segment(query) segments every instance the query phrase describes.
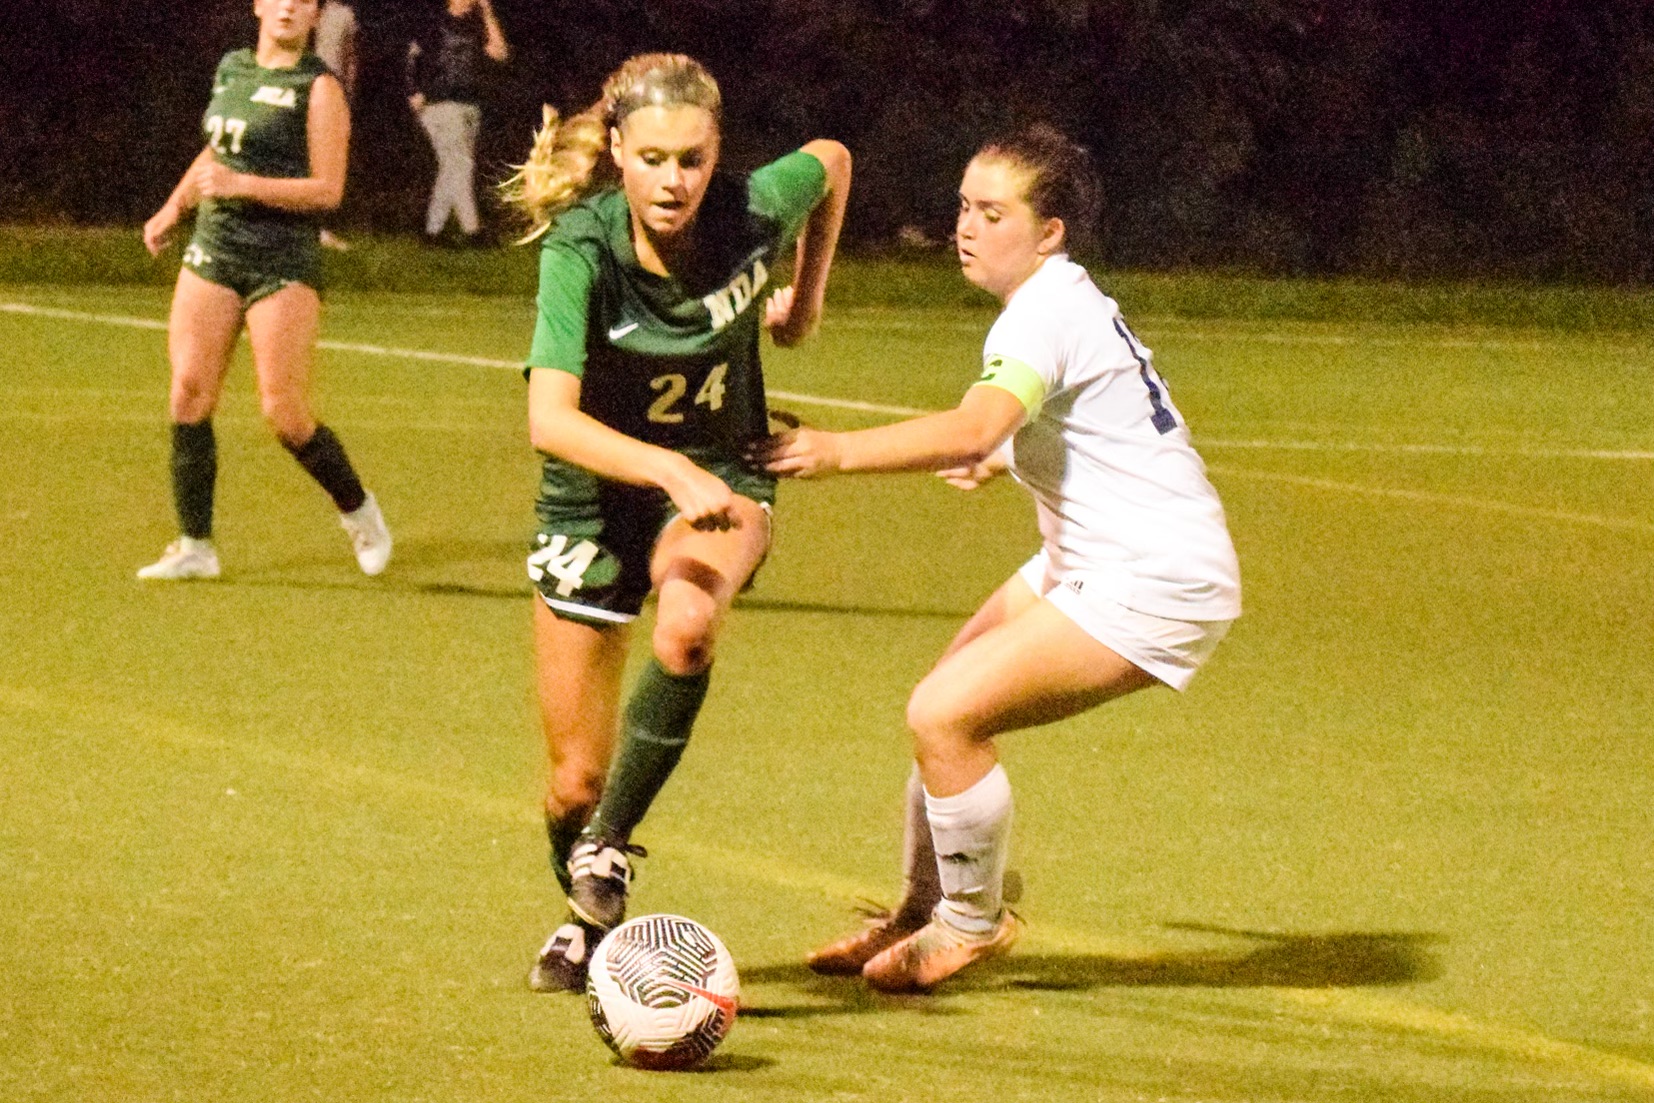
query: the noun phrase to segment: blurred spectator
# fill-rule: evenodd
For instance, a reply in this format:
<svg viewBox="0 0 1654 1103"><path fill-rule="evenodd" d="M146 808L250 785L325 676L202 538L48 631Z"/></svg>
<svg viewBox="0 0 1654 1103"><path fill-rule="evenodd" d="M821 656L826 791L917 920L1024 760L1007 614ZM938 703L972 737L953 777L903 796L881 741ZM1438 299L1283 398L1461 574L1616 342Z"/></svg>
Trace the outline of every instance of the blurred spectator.
<svg viewBox="0 0 1654 1103"><path fill-rule="evenodd" d="M354 9L348 0L325 0L320 12L314 39L314 51L328 66L341 83L348 99L354 100L358 73L357 37L358 23Z"/></svg>
<svg viewBox="0 0 1654 1103"><path fill-rule="evenodd" d="M358 24L354 9L348 0L324 0L314 34L313 49L341 83L348 101L354 105L358 70L357 38ZM348 248L348 244L325 225L320 232L321 243L326 247L342 251Z"/></svg>
<svg viewBox="0 0 1654 1103"><path fill-rule="evenodd" d="M416 34L408 49L409 104L430 139L438 166L426 214L425 235L437 242L451 216L456 219L465 241L476 242L480 228L474 185L476 143L480 129L482 72L485 58L501 64L509 58L509 46L489 0L446 0L443 16Z"/></svg>

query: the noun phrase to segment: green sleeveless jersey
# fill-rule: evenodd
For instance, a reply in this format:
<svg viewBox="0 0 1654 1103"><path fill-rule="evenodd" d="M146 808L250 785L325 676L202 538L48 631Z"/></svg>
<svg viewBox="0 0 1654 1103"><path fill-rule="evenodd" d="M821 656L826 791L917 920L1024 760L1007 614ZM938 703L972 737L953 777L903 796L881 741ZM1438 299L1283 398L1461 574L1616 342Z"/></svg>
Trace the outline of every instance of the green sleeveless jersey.
<svg viewBox="0 0 1654 1103"><path fill-rule="evenodd" d="M203 117L203 134L217 161L234 171L263 177L298 178L309 177L308 110L314 79L329 70L315 54L306 52L292 68L272 69L259 66L251 48L226 53L216 70L212 98ZM196 218L195 240L210 251L241 256L247 264L258 264L260 258L318 250L318 223L311 214L280 210L245 199L208 200L201 203Z"/></svg>
<svg viewBox="0 0 1654 1103"><path fill-rule="evenodd" d="M598 192L561 214L546 236L541 252L537 323L527 368L566 370L581 377L581 409L616 430L645 441L684 452L739 458L746 443L768 433L759 349L763 302L781 250L789 247L825 191L825 170L814 156L795 151L743 178L714 175L695 221L696 251L690 269L662 278L638 266L627 203L619 189Z"/></svg>

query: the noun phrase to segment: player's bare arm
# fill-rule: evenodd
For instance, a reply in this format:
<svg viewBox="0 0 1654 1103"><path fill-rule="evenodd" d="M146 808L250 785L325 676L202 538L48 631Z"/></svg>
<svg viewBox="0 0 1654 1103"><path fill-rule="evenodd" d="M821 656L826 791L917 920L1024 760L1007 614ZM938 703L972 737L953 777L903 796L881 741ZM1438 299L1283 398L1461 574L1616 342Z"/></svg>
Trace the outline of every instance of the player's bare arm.
<svg viewBox="0 0 1654 1103"><path fill-rule="evenodd" d="M774 474L800 479L836 473L888 471L938 471L953 468L968 468L987 462L1026 418L1026 410L1019 398L995 386L972 387L955 409L866 430L838 433L802 428L767 438L753 450L752 458Z"/></svg>
<svg viewBox="0 0 1654 1103"><path fill-rule="evenodd" d="M171 241L173 232L185 214L197 205L199 197L195 184L196 172L203 163L212 163L211 147L203 147L184 174L165 203L144 225L143 238L146 249L153 255L158 255Z"/></svg>
<svg viewBox="0 0 1654 1103"><path fill-rule="evenodd" d="M818 325L824 306L826 285L847 205L852 169L851 155L845 145L829 139L816 139L800 148L822 163L826 176L826 192L807 220L796 245L795 277L792 285L776 293L766 305L765 325L778 347L792 347L810 335Z"/></svg>
<svg viewBox="0 0 1654 1103"><path fill-rule="evenodd" d="M529 373L530 440L534 448L543 453L573 463L600 476L633 485L656 486L666 492L685 519L696 528L729 528L735 523L731 514L734 496L728 485L683 454L635 439L601 423L579 409L581 379L569 372L544 369Z"/></svg>

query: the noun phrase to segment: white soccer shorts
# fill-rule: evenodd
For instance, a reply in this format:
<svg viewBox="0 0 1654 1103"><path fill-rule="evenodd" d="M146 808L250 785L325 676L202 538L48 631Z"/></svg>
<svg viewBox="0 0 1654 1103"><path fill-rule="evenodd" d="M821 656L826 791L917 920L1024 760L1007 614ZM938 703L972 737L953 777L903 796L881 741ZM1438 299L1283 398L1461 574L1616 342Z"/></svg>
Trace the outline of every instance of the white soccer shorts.
<svg viewBox="0 0 1654 1103"><path fill-rule="evenodd" d="M1047 554L1043 549L1019 569L1018 574L1036 594L1046 599L1093 638L1175 690L1183 691L1201 666L1208 660L1231 627L1232 620L1190 621L1160 617L1125 607L1117 599L1108 574L1080 569L1053 573Z"/></svg>

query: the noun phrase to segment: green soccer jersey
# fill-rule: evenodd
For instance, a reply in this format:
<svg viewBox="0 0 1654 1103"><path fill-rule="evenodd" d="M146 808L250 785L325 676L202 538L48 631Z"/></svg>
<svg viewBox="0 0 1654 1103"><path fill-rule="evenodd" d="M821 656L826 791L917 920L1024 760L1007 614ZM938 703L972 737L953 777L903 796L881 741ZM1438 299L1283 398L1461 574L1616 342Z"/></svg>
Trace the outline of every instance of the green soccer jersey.
<svg viewBox="0 0 1654 1103"><path fill-rule="evenodd" d="M236 172L271 178L301 178L309 176L308 111L314 80L328 69L316 55L306 52L292 68L261 68L251 48L226 53L215 74L212 98L203 117L203 134L217 161ZM276 209L245 199L208 200L198 209L195 240L201 246L252 265L297 260L318 248L318 224L312 215Z"/></svg>
<svg viewBox="0 0 1654 1103"><path fill-rule="evenodd" d="M663 278L640 268L633 245L628 205L620 190L602 190L561 214L542 246L537 323L527 367L568 371L581 377L581 409L619 432L675 450L739 458L744 444L768 432L759 350L762 310L770 273L825 192L825 170L814 156L797 151L763 167L744 180L715 174L697 216L694 267Z"/></svg>

